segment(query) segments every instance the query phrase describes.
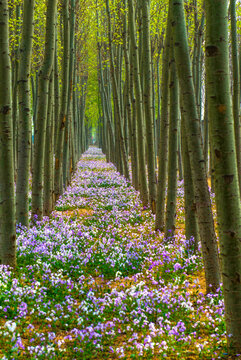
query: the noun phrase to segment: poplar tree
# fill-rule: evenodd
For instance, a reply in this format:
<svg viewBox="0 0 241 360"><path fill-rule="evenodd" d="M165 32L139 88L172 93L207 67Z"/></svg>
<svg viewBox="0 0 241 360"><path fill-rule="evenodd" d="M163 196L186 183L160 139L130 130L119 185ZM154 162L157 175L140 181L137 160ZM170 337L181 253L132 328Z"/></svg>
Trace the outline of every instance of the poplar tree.
<svg viewBox="0 0 241 360"><path fill-rule="evenodd" d="M136 106L137 123L138 145L137 143L138 150L139 170L140 196L144 206L148 206L149 202L149 198L147 182L146 175L145 152L144 138L143 121L143 109L142 94L140 74L140 70L138 49L136 37L136 29L134 7L133 0L128 0L128 18L129 24L130 44L131 48L130 53L131 53L130 60L130 65L133 72L133 79L135 92Z"/></svg>
<svg viewBox="0 0 241 360"><path fill-rule="evenodd" d="M165 221L165 205L166 193L167 175L168 153L168 139L169 121L168 112L169 114L168 102L169 90L168 86L169 80L169 56L171 33L171 28L170 9L169 7L164 47L162 63L161 95L160 135L160 143L158 149L158 173L157 196L157 202L156 211L155 226L156 230L164 231Z"/></svg>
<svg viewBox="0 0 241 360"><path fill-rule="evenodd" d="M109 0L106 0L107 19L108 27L109 52L110 56L110 61L111 75L112 83L113 97L114 107L116 122L116 127L117 141L119 142L120 152L119 154L123 163L123 172L126 178L129 179L129 175L128 160L126 148L124 140L123 127L123 120L121 108L121 100L118 89L118 80L116 72L116 68L119 68L114 66L114 58L112 40L111 21L111 17L109 4ZM118 58L117 56L117 60L119 60Z"/></svg>
<svg viewBox="0 0 241 360"><path fill-rule="evenodd" d="M143 61L143 90L144 112L146 134L147 150L147 162L148 174L149 196L149 202L153 213L157 212L156 211L156 184L155 161L154 132L153 112L154 112L153 104L152 99L152 60L151 55L150 32L150 0L141 0L142 20L142 47L143 55L142 53Z"/></svg>
<svg viewBox="0 0 241 360"><path fill-rule="evenodd" d="M53 190L54 168L53 164L54 158L54 135L55 137L54 128L54 81L53 77L54 69L51 74L49 83L48 100L47 122L46 127L46 137L47 141L45 143L44 166L44 179L43 202L43 215L49 216L53 209L54 204L53 201Z"/></svg>
<svg viewBox="0 0 241 360"><path fill-rule="evenodd" d="M64 138L65 130L67 119L68 105L69 83L70 49L70 35L69 12L69 0L65 0L62 5L63 29L63 44L64 48L63 52L62 69L62 83L61 102L58 123L58 128L57 132L58 136L56 147L55 158L55 168L54 191L54 200L56 201L62 193L63 189L63 160Z"/></svg>
<svg viewBox="0 0 241 360"><path fill-rule="evenodd" d="M182 115L181 122L181 131L182 153L183 164L184 182L184 192L185 214L185 234L187 242L187 246L189 250L195 252L198 248L199 235L197 219L196 207L194 191L194 187L191 169L189 152L188 149L187 137L187 133L185 129L185 122L184 120L185 114L181 105L181 111Z"/></svg>
<svg viewBox="0 0 241 360"><path fill-rule="evenodd" d="M34 136L34 154L33 169L32 192L32 217L33 221L36 214L40 220L43 215L43 197L44 175L44 158L46 135L47 112L48 106L48 99L49 81L54 59L55 37L55 28L57 5L57 0L48 0L47 6L46 23L45 49L43 62L38 77L38 92L37 119L36 128Z"/></svg>
<svg viewBox="0 0 241 360"><path fill-rule="evenodd" d="M125 61L125 65L126 79L125 78L126 90L125 98L126 104L126 113L128 125L129 137L129 142L131 159L132 179L132 185L138 190L138 161L136 131L136 114L134 101L130 100L134 98L133 81L133 73L130 66L130 44L128 35L127 12L127 0L124 0L123 3L124 8L123 23L123 44Z"/></svg>
<svg viewBox="0 0 241 360"><path fill-rule="evenodd" d="M187 136L187 144L190 157L190 162L193 180L199 231L205 270L206 285L207 291L215 291L219 286L220 280L219 263L217 243L211 206L211 201L208 187L206 169L202 147L200 123L196 105L196 100L191 68L191 64L190 60L184 9L184 0L170 0L170 4L173 18L172 27L174 42L174 51L178 74L180 89L182 96L185 125Z"/></svg>
<svg viewBox="0 0 241 360"><path fill-rule="evenodd" d="M237 28L236 5L236 0L231 0L230 3L231 25L231 34L232 56L232 63L233 85L233 108L234 124L235 134L236 152L238 171L239 185L239 189L241 192L241 140L240 117L240 77L239 64L238 43Z"/></svg>
<svg viewBox="0 0 241 360"><path fill-rule="evenodd" d="M240 352L241 348L241 246L241 210L237 161L235 147L234 121L233 117L230 88L229 52L228 33L228 0L205 0L206 18L206 40L205 44L206 56L207 87L208 103L208 115L210 123L212 150L212 166L214 173L214 185L217 210L217 216L220 250L226 321L228 340L229 345L233 345L236 352Z"/></svg>
<svg viewBox="0 0 241 360"><path fill-rule="evenodd" d="M16 265L16 243L15 220L14 178L13 138L12 119L11 77L11 67L9 49L9 17L8 0L1 0L0 3L0 264L9 265L15 267Z"/></svg>
<svg viewBox="0 0 241 360"><path fill-rule="evenodd" d="M22 36L20 47L20 57L19 68L18 89L19 111L18 138L18 157L16 191L16 216L17 222L28 227L29 221L29 200L28 202L29 190L30 162L31 158L31 138L32 134L31 111L30 78L32 47L33 29L34 1L32 0L24 0Z"/></svg>
<svg viewBox="0 0 241 360"><path fill-rule="evenodd" d="M170 108L169 112L170 116L169 142L168 173L168 179L167 202L166 208L165 227L165 237L167 238L174 235L175 228L176 208L177 184L178 160L178 137L179 115L179 95L178 82L176 70L176 66L174 57L173 40L171 38L170 61L170 77L169 81L170 101Z"/></svg>
<svg viewBox="0 0 241 360"><path fill-rule="evenodd" d="M17 160L17 148L18 136L17 138L18 132L18 82L19 66L20 44L21 22L21 5L17 2L15 8L15 13L16 29L14 35L14 44L15 42L13 55L14 59L11 62L12 67L11 71L12 77L12 103L13 125L13 132L14 162L15 174L16 176Z"/></svg>

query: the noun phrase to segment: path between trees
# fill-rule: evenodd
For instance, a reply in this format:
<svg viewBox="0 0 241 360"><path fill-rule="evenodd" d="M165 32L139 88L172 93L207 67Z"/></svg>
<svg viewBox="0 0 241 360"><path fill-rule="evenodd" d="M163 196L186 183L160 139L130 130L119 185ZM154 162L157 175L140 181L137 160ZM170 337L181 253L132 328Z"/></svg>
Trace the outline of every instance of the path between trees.
<svg viewBox="0 0 241 360"><path fill-rule="evenodd" d="M0 352L2 359L114 359L118 358L131 359L216 359L225 357L225 334L223 314L223 302L220 289L214 294L204 295L204 288L201 254L194 255L186 250L185 238L183 234L183 223L184 215L182 182L178 188L178 230L174 240L164 243L162 234L154 232L154 218L150 211L143 211L138 194L123 177L116 172L114 166L106 163L104 157L99 149L92 147L83 155L70 186L57 204L55 211L50 219L46 218L27 231L23 229L18 231L18 266L16 275L5 267L1 267L0 280Z"/></svg>

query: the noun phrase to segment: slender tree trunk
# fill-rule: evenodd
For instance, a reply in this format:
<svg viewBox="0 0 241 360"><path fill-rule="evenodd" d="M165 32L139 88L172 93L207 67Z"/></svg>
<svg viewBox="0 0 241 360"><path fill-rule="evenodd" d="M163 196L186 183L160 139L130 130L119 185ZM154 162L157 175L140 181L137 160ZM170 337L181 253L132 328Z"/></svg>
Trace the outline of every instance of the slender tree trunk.
<svg viewBox="0 0 241 360"><path fill-rule="evenodd" d="M228 0L215 0L209 1L205 0L205 4L207 20L206 25L206 60L207 82L208 104L208 114L210 122L213 157L212 156L213 164L215 188L215 195L217 210L217 217L220 246L221 264L224 295L225 312L228 340L229 345L233 346L236 352L241 351L241 264L241 212L240 197L237 167L237 160L235 152L235 140L230 89L229 57L228 40Z"/></svg>
<svg viewBox="0 0 241 360"><path fill-rule="evenodd" d="M192 76L186 27L184 9L184 0L170 0L171 8L173 12L173 28L175 60L177 66L180 88L183 98L183 106L185 114L185 128L187 131L188 147L190 155L190 161L195 193L198 221L205 271L206 283L207 291L214 291L219 287L220 279L217 243L212 213L210 196L208 187L206 171L206 165L204 159L201 138L201 134L199 118L196 106L196 101ZM210 290L210 284L212 287Z"/></svg>
<svg viewBox="0 0 241 360"><path fill-rule="evenodd" d="M154 156L154 160L155 180L155 191L156 193L157 183L156 169L157 165L157 144L156 140L157 136L157 129L156 124L157 126L156 117L156 98L155 79L155 73L153 48L151 51L151 75L152 93L151 91L152 99L152 107L153 111L152 111L153 131ZM156 205L155 208L156 210Z"/></svg>
<svg viewBox="0 0 241 360"><path fill-rule="evenodd" d="M129 49L130 45L128 34L127 13L127 0L124 0L124 7L125 11L124 16L123 40L124 46L125 66L126 72L126 106L128 127L129 137L129 144L131 157L132 177L132 185L138 190L138 167L136 141L136 125L135 127L136 120L135 105L131 99L132 95L134 98L133 79L133 72L131 72L130 63L130 53Z"/></svg>
<svg viewBox="0 0 241 360"><path fill-rule="evenodd" d="M149 193L149 202L153 213L157 212L156 211L156 184L155 161L154 132L153 116L152 89L152 62L151 55L150 32L150 0L141 0L142 14L143 25L142 29L143 33L142 35L143 39L143 75L144 79L143 94L144 103L145 123L146 130L147 152L147 160Z"/></svg>
<svg viewBox="0 0 241 360"><path fill-rule="evenodd" d="M38 74L37 72L33 78L32 76L32 93L34 94L33 103L33 125L34 131L35 133L36 125L37 113L38 95Z"/></svg>
<svg viewBox="0 0 241 360"><path fill-rule="evenodd" d="M149 201L147 181L146 176L145 153L145 148L143 125L143 108L142 95L140 75L139 69L139 65L138 50L136 38L136 30L134 12L134 7L133 0L128 0L129 28L130 37L131 41L131 56L130 63L133 70L134 83L136 100L137 127L138 135L138 153L139 171L140 193L141 199L144 206L148 206Z"/></svg>
<svg viewBox="0 0 241 360"><path fill-rule="evenodd" d="M55 102L54 111L54 135L55 133L54 147L55 151L54 151L56 154L57 147L57 143L59 131L59 121L60 99L59 80L59 75L58 56L58 47L57 28L55 34L56 34L55 45L54 65L54 104Z"/></svg>
<svg viewBox="0 0 241 360"><path fill-rule="evenodd" d="M195 89L196 99L198 110L200 122L201 122L201 118L202 108L201 110L202 104L202 83L203 55L202 45L203 39L204 18L204 14L201 19L200 25L198 26L197 39L197 44L196 65L196 82Z"/></svg>
<svg viewBox="0 0 241 360"><path fill-rule="evenodd" d="M64 186L68 185L70 178L71 171L70 168L70 164L72 163L71 144L73 144L72 131L73 111L72 113L73 90L73 78L74 66L75 44L74 40L75 24L75 0L71 0L70 3L70 47L69 70L69 85L68 100L67 121L65 129L64 153L63 164L63 176Z"/></svg>
<svg viewBox="0 0 241 360"><path fill-rule="evenodd" d="M168 153L168 132L169 128L168 113L168 96L169 92L168 89L169 69L168 65L169 57L169 52L171 33L171 26L170 11L169 9L167 24L163 58L162 69L161 92L161 114L160 135L160 139L158 159L159 164L158 169L158 175L157 198L157 208L156 213L155 226L156 230L164 231L165 213L165 199L166 195L167 175Z"/></svg>
<svg viewBox="0 0 241 360"><path fill-rule="evenodd" d="M125 95L126 105L126 120L128 125L129 145L131 158L132 178L132 185L135 187L138 181L137 178L138 177L137 170L138 172L136 158L137 154L135 152L135 142L133 136L133 117L131 105L131 80L130 67L129 44L128 37L127 14L127 0L124 0L124 10L125 10L123 22L123 42L125 62L126 78L126 91Z"/></svg>
<svg viewBox="0 0 241 360"><path fill-rule="evenodd" d="M74 83L73 102L73 112L74 116L73 129L73 135L75 143L75 147L74 152L75 150L74 158L75 160L74 161L73 172L77 171L76 170L76 166L79 160L79 156L78 151L79 146L78 141L79 141L78 132L78 100L79 94L77 76L77 50L75 45L75 52L74 71Z"/></svg>
<svg viewBox="0 0 241 360"><path fill-rule="evenodd" d="M57 0L48 0L47 6L46 25L46 30L45 51L43 64L39 73L38 109L37 114L37 121L34 142L34 156L33 171L32 194L32 219L34 220L36 215L39 220L42 219L43 213L43 196L44 174L44 157L46 134L47 110L49 81L54 59L55 37L55 26L57 6Z"/></svg>
<svg viewBox="0 0 241 360"><path fill-rule="evenodd" d="M8 25L9 17L8 0L2 0L0 3L0 185L0 264L16 267L16 243L15 220L14 178L13 138L12 113L11 84L11 68L9 48L9 30Z"/></svg>
<svg viewBox="0 0 241 360"><path fill-rule="evenodd" d="M176 66L174 58L173 41L172 41L170 52L170 78L169 82L170 94L170 119L169 140L168 175L168 182L167 201L166 210L165 233L165 239L173 236L175 232L176 208L177 183L178 163L178 129L179 105L178 82L176 70Z"/></svg>
<svg viewBox="0 0 241 360"><path fill-rule="evenodd" d="M159 156L160 138L160 134L161 134L160 130L161 118L161 95L160 76L160 55L159 53L156 61L156 65L157 71L156 69L157 79L157 111L156 130L156 140L157 146L156 144L157 150L157 156Z"/></svg>
<svg viewBox="0 0 241 360"><path fill-rule="evenodd" d="M48 108L47 117L46 136L45 150L44 173L44 184L43 203L44 201L43 208L43 215L49 216L53 209L53 182L54 176L53 169L54 141L54 96L53 98L54 92L54 71L53 69L50 79L49 83L48 100Z"/></svg>
<svg viewBox="0 0 241 360"><path fill-rule="evenodd" d="M68 185L68 176L69 158L69 150L70 132L70 122L69 105L71 104L68 104L67 119L65 126L64 142L63 147L64 147L63 152L63 172L62 176L63 180L63 185L64 189L66 189Z"/></svg>
<svg viewBox="0 0 241 360"><path fill-rule="evenodd" d="M59 118L58 125L58 135L57 146L55 156L55 170L54 193L55 201L57 201L63 190L62 186L63 168L63 159L64 137L67 117L68 105L69 78L69 71L70 49L70 39L69 16L69 0L66 0L63 6L63 11L64 33L64 50L62 68L62 84L61 105Z"/></svg>
<svg viewBox="0 0 241 360"><path fill-rule="evenodd" d="M181 140L180 127L180 123L179 121L178 132L178 169L179 181L182 181L183 179L183 163L182 159L181 144Z"/></svg>
<svg viewBox="0 0 241 360"><path fill-rule="evenodd" d="M239 88L240 102L241 100L241 42L240 40L239 47Z"/></svg>
<svg viewBox="0 0 241 360"><path fill-rule="evenodd" d="M32 95L33 93L32 100L32 109L33 113L32 120L33 132L31 128L31 164L30 166L31 168L31 173L33 172L33 168L34 150L34 135L33 137L32 133L35 133L36 127L37 110L38 98L38 76L36 72L35 76L33 76L31 77Z"/></svg>
<svg viewBox="0 0 241 360"><path fill-rule="evenodd" d="M30 171L32 131L31 120L31 110L30 87L30 72L32 49L33 23L34 7L34 0L26 0L24 3L23 18L22 39L20 47L20 57L18 86L19 108L19 118L18 141L18 162L17 171L16 194L16 219L18 223L28 227L29 223L29 203L28 199L29 193L29 181Z"/></svg>
<svg viewBox="0 0 241 360"><path fill-rule="evenodd" d="M120 154L123 160L124 174L127 179L129 179L129 175L128 160L125 145L122 126L123 126L122 122L121 107L119 94L117 80L115 72L112 43L111 22L111 17L109 5L109 0L106 0L107 19L108 23L108 27L109 49L110 56L111 74L112 81L113 95L113 99L115 107L115 112L117 125L117 129L119 136Z"/></svg>
<svg viewBox="0 0 241 360"><path fill-rule="evenodd" d="M209 133L208 116L208 106L207 93L205 93L205 97L204 114L204 132L203 130L204 138L204 158L206 163L207 169L207 173L209 173ZM205 79L205 83L206 85L206 81Z"/></svg>
<svg viewBox="0 0 241 360"><path fill-rule="evenodd" d="M105 89L102 66L101 56L99 55L100 73L101 82L103 98L103 108L105 112L107 121L107 128L109 133L110 139L111 147L114 151L115 146L114 145L114 133L111 119L111 115L109 110L107 93Z"/></svg>
<svg viewBox="0 0 241 360"><path fill-rule="evenodd" d="M12 97L12 101L13 123L13 136L14 158L14 166L16 172L17 166L17 151L18 135L17 137L18 131L18 83L19 61L19 47L20 37L21 25L20 27L21 19L21 6L20 4L16 4L16 28L15 39L14 56L14 60L12 63L12 81L13 85L12 90L13 95Z"/></svg>
<svg viewBox="0 0 241 360"><path fill-rule="evenodd" d="M232 61L233 83L233 109L234 123L235 133L236 151L238 171L239 183L239 189L241 192L241 138L240 119L239 114L240 116L240 85L239 62L238 46L237 29L236 6L236 0L230 0L231 27L231 32L232 54Z"/></svg>
<svg viewBox="0 0 241 360"><path fill-rule="evenodd" d="M131 86L130 92L132 107L131 127L131 139L133 146L133 161L135 162L134 169L135 169L133 175L134 186L136 190L139 190L139 170L138 151L137 132L137 120L136 103L133 86Z"/></svg>
<svg viewBox="0 0 241 360"><path fill-rule="evenodd" d="M196 90L198 84L197 83L197 77L196 79L197 71L197 54L198 48L197 50L198 34L198 15L197 0L192 0L193 19L194 27L194 42L193 49L192 66L192 70L193 82L195 90Z"/></svg>
<svg viewBox="0 0 241 360"><path fill-rule="evenodd" d="M131 61L130 64L130 70L129 85L130 97L132 108L132 117L130 121L131 121L131 141L133 145L133 155L134 159L133 160L135 163L134 167L136 172L132 174L133 176L133 180L135 189L139 191L139 168L138 153L138 149L137 128L137 113L136 109L137 107L134 88L134 79L133 66L131 66ZM132 50L130 45L129 54L129 61L130 59Z"/></svg>
<svg viewBox="0 0 241 360"><path fill-rule="evenodd" d="M185 130L185 123L184 118L185 114L183 110L182 113L181 127L182 147L183 168L184 176L184 191L185 213L185 234L187 242L187 246L189 250L195 252L198 248L199 233L198 228L196 207L193 182L190 162L190 158L188 148L187 137L187 133Z"/></svg>

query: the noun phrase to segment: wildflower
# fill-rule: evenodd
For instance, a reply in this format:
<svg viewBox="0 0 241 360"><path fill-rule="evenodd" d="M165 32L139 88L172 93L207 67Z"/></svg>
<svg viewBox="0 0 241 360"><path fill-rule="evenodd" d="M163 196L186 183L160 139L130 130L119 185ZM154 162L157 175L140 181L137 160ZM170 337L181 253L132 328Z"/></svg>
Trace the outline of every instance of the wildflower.
<svg viewBox="0 0 241 360"><path fill-rule="evenodd" d="M7 327L9 331L13 333L14 332L15 332L17 326L16 323L10 320L5 323L5 327Z"/></svg>

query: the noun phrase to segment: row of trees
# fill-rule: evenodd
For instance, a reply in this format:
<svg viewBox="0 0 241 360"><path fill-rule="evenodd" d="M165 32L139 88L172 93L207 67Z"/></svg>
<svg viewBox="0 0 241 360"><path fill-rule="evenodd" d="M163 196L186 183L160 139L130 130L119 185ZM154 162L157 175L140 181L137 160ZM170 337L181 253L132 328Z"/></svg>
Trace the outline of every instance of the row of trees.
<svg viewBox="0 0 241 360"><path fill-rule="evenodd" d="M240 82L236 6L235 0L207 0L203 2L178 0L160 3L148 0L121 0L113 2L105 0L105 6L97 10L98 56L99 62L99 88L102 106L99 130L100 142L108 160L114 163L121 174L132 181L133 186L139 191L144 206L151 208L156 215L155 225L157 230L165 231L166 240L174 235L175 228L177 185L177 177L184 178L186 235L187 239L194 240L194 248L201 242L207 288L207 291L215 291L223 281L227 330L230 341L238 351L241 345L241 231L240 184L241 175L240 120ZM210 172L216 202L220 255L219 256L208 182ZM161 30L156 31L156 22L151 18L157 16L166 20ZM129 155L131 159L131 177L128 165ZM229 49L229 39L231 39L231 53ZM229 14L231 27L229 32ZM230 58L232 67L230 72Z"/></svg>
<svg viewBox="0 0 241 360"><path fill-rule="evenodd" d="M240 309L241 305L241 220L240 197L241 172L240 101L240 77L236 12L237 8L235 0L189 0L166 0L161 2L157 0L45 0L1 0L0 5L0 263L16 266L15 222L29 227L29 183L32 178L31 215L33 221L51 213L56 201L70 181L71 172L75 170L77 161L88 145L89 129L85 119L96 118L97 107L100 113L98 125L99 142L106 156L140 193L144 206L149 207L156 216L155 227L164 232L167 241L175 232L177 176L184 179L185 200L186 236L188 240L194 239L194 250L201 241L208 292L219 288L220 278L223 282L226 313L227 331L236 350L240 349L241 339ZM216 201L220 255L219 254L207 178L210 172ZM86 99L87 78L89 91Z"/></svg>
<svg viewBox="0 0 241 360"><path fill-rule="evenodd" d="M86 92L88 73L87 61L88 53L85 40L88 36L90 18L86 19L86 12L81 7L86 3L76 0L67 0L60 2L56 0L49 0L45 2L29 0L0 1L0 155L0 263L16 266L15 223L29 227L29 198L30 184L32 180L31 214L33 222L37 217L40 221L44 215L49 215L53 209L55 203L69 182L78 160L87 147L88 127L85 122Z"/></svg>

